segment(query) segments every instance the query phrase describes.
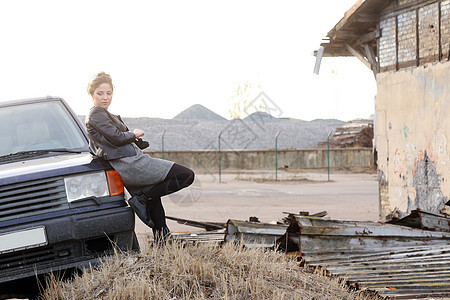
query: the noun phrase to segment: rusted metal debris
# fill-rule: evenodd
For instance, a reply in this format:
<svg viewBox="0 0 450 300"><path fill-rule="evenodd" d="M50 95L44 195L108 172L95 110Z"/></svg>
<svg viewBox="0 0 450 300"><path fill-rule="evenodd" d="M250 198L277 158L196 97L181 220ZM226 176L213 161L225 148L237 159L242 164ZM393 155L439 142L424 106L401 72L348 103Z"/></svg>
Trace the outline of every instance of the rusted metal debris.
<svg viewBox="0 0 450 300"><path fill-rule="evenodd" d="M179 218L174 217L166 216L167 219L173 220L180 224L191 226L204 229L207 231L213 231L222 229L226 227L226 223L210 222L202 222L191 220Z"/></svg>
<svg viewBox="0 0 450 300"><path fill-rule="evenodd" d="M190 243L210 243L219 244L223 243L224 239L224 230L222 229L223 230L209 231L205 232L189 233L172 233L172 237L175 239L185 242Z"/></svg>
<svg viewBox="0 0 450 300"><path fill-rule="evenodd" d="M276 244L277 239L284 235L288 226L289 225L283 224L272 224L256 222L243 221L233 220L228 220L226 228L224 242L243 242L246 247L257 247L274 248Z"/></svg>
<svg viewBox="0 0 450 300"><path fill-rule="evenodd" d="M450 296L450 245L425 245L425 246L401 247L382 249L356 249L350 250L340 249L304 254L303 258L307 266L324 269L330 275L346 279L348 284L358 289L365 288L377 291L380 295L395 298L420 298L430 296Z"/></svg>
<svg viewBox="0 0 450 300"><path fill-rule="evenodd" d="M287 229L285 235L278 239L279 247L288 252L295 252L301 255L303 261L307 266L325 270L328 274L346 279L349 284L359 288L363 287L376 291L383 296L396 297L408 297L445 296L450 295L450 235L448 231L433 231L414 228L405 226L373 222L346 221L321 219L302 216L297 216ZM429 214L420 214L428 218L427 224L443 223L442 217Z"/></svg>
<svg viewBox="0 0 450 300"><path fill-rule="evenodd" d="M293 248L300 252L316 251L326 249L330 249L343 248L347 249L376 248L398 247L437 244L450 244L450 234L447 232L440 232L423 230L404 226L373 222L344 221L317 219L299 216L289 226L285 235L279 240L281 248Z"/></svg>
<svg viewBox="0 0 450 300"><path fill-rule="evenodd" d="M326 215L326 212L317 213L315 217L304 212L297 214L287 213L288 216L276 224L261 223L257 218L250 218L256 222L247 221L228 220L225 231L214 231L191 235L185 234L178 236L186 241L201 242L242 242L247 247L262 247L280 250L300 257L303 265L346 280L349 285L357 289L365 288L375 291L382 296L394 298L450 297L450 217L420 210L415 210L407 217L387 223L367 221L353 221L333 220L317 217Z"/></svg>
<svg viewBox="0 0 450 300"><path fill-rule="evenodd" d="M294 219L294 218L299 215L302 216L321 217L319 218L325 217L328 213L325 211L323 211L316 213L310 215L309 212L305 211L300 211L298 214L294 213L287 212L283 212L283 214L287 214L289 216L284 217L282 220L283 223L289 225Z"/></svg>
<svg viewBox="0 0 450 300"><path fill-rule="evenodd" d="M429 212L422 210L418 209L413 211L407 216L403 218L395 220L395 218L387 223L407 226L427 230L435 231L450 232L450 219L445 215Z"/></svg>

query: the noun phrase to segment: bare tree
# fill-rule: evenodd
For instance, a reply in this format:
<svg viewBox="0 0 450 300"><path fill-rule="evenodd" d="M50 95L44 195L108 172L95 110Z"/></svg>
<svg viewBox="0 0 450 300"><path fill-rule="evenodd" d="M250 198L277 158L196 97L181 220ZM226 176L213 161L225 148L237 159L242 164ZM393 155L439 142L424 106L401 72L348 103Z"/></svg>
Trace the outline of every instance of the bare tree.
<svg viewBox="0 0 450 300"><path fill-rule="evenodd" d="M229 100L231 103L230 108L228 111L230 120L231 119L243 118L246 117L245 113L245 109L258 94L261 90L261 84L254 84L247 80L243 83L240 83L237 88L235 94Z"/></svg>

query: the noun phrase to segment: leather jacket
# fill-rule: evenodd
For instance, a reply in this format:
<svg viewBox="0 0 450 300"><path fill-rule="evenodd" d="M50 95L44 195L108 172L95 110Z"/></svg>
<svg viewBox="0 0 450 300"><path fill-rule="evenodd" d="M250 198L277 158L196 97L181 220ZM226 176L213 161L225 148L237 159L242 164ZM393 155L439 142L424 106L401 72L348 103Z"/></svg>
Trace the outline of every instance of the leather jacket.
<svg viewBox="0 0 450 300"><path fill-rule="evenodd" d="M96 148L96 155L106 160L110 160L115 159L132 156L136 155L136 150L132 144L136 139L135 133L129 131L129 130L120 117L112 114L102 107L97 107L93 106L90 110L86 118L85 123L88 134L91 141Z"/></svg>

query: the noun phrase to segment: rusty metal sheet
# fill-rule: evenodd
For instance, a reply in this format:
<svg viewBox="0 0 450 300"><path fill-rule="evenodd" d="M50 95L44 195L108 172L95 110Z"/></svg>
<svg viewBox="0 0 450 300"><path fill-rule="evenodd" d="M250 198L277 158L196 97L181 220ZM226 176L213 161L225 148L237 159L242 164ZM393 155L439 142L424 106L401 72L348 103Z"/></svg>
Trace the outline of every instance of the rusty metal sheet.
<svg viewBox="0 0 450 300"><path fill-rule="evenodd" d="M434 231L446 232L450 232L450 219L448 216L418 209L414 210L407 216L398 220L393 220L388 223L417 228Z"/></svg>
<svg viewBox="0 0 450 300"><path fill-rule="evenodd" d="M219 230L215 231L202 232L190 233L172 233L172 237L177 240L192 243L215 243L219 244L223 242L224 238L224 230Z"/></svg>
<svg viewBox="0 0 450 300"><path fill-rule="evenodd" d="M280 247L289 251L300 251L304 261L309 267L325 269L328 274L346 279L349 284L374 290L385 296L396 298L407 298L450 295L450 232L442 232L425 230L403 226L376 222L363 222L319 219L302 216L297 216L287 229L285 234L278 241Z"/></svg>
<svg viewBox="0 0 450 300"><path fill-rule="evenodd" d="M370 221L361 221L341 220L337 220L320 218L309 216L302 216L296 215L296 221L299 225L304 226L308 226L331 227L336 227L347 226L345 227L354 226L384 226L385 223Z"/></svg>
<svg viewBox="0 0 450 300"><path fill-rule="evenodd" d="M344 221L338 220L328 220L313 218L302 216L297 216L295 221L290 224L284 237L280 241L282 248L286 248L288 244L297 246L298 250L303 252L307 251L329 249L353 249L355 250L362 249L391 248L435 244L446 244L450 243L450 233L444 232L429 231L403 226L373 222Z"/></svg>
<svg viewBox="0 0 450 300"><path fill-rule="evenodd" d="M225 234L225 242L235 241L239 242L242 241L246 247L259 247L272 248L276 245L276 240L285 234L288 225L284 224L272 224L251 222L234 220L228 220L226 229Z"/></svg>
<svg viewBox="0 0 450 300"><path fill-rule="evenodd" d="M167 219L173 220L180 224L190 226L206 229L204 230L209 231L214 231L219 230L225 228L225 223L213 222L202 222L191 220L174 217L168 216L166 216L166 220Z"/></svg>
<svg viewBox="0 0 450 300"><path fill-rule="evenodd" d="M369 262L374 260L377 261L391 259L418 257L433 255L438 255L444 257L448 256L449 252L448 249L449 245L427 245L425 246L404 247L376 249L376 248L360 250L349 250L337 249L326 251L315 251L303 253L303 256L308 258L308 262L320 263L324 261L331 265L334 262L341 264L344 259L349 262L358 261Z"/></svg>

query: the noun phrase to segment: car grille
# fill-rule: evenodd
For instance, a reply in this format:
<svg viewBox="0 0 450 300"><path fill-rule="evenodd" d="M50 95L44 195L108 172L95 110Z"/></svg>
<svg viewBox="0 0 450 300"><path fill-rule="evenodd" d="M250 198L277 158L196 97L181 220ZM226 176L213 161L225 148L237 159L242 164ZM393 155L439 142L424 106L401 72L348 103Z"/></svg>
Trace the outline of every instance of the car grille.
<svg viewBox="0 0 450 300"><path fill-rule="evenodd" d="M27 266L39 263L52 262L57 258L57 255L52 247L47 247L43 248L38 248L20 252L16 253L12 253L1 256L0 261L0 270L2 271L13 270Z"/></svg>
<svg viewBox="0 0 450 300"><path fill-rule="evenodd" d="M64 182L63 178L59 177L57 178L49 178L41 180L31 181L0 187L0 222L13 219L39 215L45 213L53 212L68 209L69 207L66 197Z"/></svg>

